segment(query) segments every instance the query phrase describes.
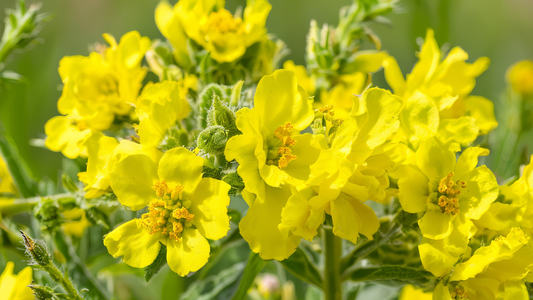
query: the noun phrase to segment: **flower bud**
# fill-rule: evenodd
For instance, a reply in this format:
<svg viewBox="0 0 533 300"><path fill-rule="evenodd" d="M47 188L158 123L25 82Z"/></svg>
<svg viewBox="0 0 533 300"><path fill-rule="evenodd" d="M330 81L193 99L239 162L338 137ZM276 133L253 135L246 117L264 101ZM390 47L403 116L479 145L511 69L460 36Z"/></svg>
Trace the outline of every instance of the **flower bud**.
<svg viewBox="0 0 533 300"><path fill-rule="evenodd" d="M57 299L52 288L46 286L42 286L34 284L32 284L28 286L32 289L33 293L34 296L36 300L42 300Z"/></svg>
<svg viewBox="0 0 533 300"><path fill-rule="evenodd" d="M20 231L22 236L24 245L26 249L26 254L30 260L28 264L44 266L48 266L51 262L50 255L49 255L45 245L41 244L40 242L34 241L31 237L27 235L22 231Z"/></svg>
<svg viewBox="0 0 533 300"><path fill-rule="evenodd" d="M225 146L228 139L227 131L224 127L220 126L210 126L201 132L198 137L197 141L197 145L199 149L201 149L210 154L216 155L224 152Z"/></svg>
<svg viewBox="0 0 533 300"><path fill-rule="evenodd" d="M508 69L506 76L509 83L514 91L519 94L525 96L533 94L533 61L524 60L516 63Z"/></svg>
<svg viewBox="0 0 533 300"><path fill-rule="evenodd" d="M221 126L228 130L229 136L228 138L240 133L236 126L236 117L234 112L228 107L223 103L219 97L215 96L213 100L212 106L207 115L207 126Z"/></svg>

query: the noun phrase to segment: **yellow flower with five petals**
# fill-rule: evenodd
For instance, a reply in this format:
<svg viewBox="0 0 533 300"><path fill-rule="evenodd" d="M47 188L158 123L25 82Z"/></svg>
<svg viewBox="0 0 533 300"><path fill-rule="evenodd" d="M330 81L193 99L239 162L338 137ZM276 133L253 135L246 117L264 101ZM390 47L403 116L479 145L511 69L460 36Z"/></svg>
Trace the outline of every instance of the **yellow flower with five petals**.
<svg viewBox="0 0 533 300"><path fill-rule="evenodd" d="M170 268L181 276L197 271L207 263L211 247L206 239L217 240L225 236L229 229L229 218L227 214L229 185L221 181L210 178L202 178L203 159L184 148L175 148L165 153L157 165L147 154L136 154L126 155L117 162L111 174L111 186L119 201L133 210L138 210L148 206L148 211L140 218L129 221L119 226L105 237L104 243L110 253L115 257L123 256L123 260L130 266L143 268L151 264L157 256L163 243L167 248L167 261Z"/></svg>

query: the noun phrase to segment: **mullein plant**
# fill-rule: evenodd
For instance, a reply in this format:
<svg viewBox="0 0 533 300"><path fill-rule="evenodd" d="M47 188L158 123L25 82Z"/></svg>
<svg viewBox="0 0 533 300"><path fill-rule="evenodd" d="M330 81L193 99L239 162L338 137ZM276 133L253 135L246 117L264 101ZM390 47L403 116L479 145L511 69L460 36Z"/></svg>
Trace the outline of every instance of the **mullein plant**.
<svg viewBox="0 0 533 300"><path fill-rule="evenodd" d="M38 270L31 284L31 268L13 276L13 263L0 260L5 269L0 277L0 296L9 299L35 299L111 299L115 282L104 278L118 278L122 272L142 276L153 285L168 264L169 272L188 279L179 283L177 295L185 299L210 298L245 299L257 274L273 265L278 277L302 281L307 294L323 294L326 300L340 300L365 290L365 281L402 287L399 299L529 299L532 261L533 168L527 146L508 155L527 155L520 172L516 163L509 180L483 164L485 155L490 157L486 136L498 126L491 100L471 94L477 79L489 66L489 59L482 57L469 64L467 52L456 46L446 53L440 50L429 28L412 71L404 77L395 58L382 49L380 39L368 28L369 21L378 20L396 7L396 0L357 0L340 11L339 24L320 26L312 20L307 40L306 66L280 61L286 52L285 44L268 34L265 23L272 6L267 0L248 0L245 8L232 13L224 8L224 1L178 1L174 6L163 0L155 10L155 21L166 41L154 40L132 31L117 39L104 33L105 44L95 44L88 55L64 57L58 64L63 90L57 104L60 114L45 124L45 146L69 158L59 187L34 181L4 130L0 137L0 219L3 254L15 252L22 240L30 263ZM520 97L521 123L518 133L527 136L533 101L533 62L520 62L508 71L510 101ZM391 91L372 85L372 74L382 69ZM365 39L370 39L376 50L360 50ZM160 81L144 83L148 72L153 72ZM251 289L252 296L267 298L273 295ZM242 245L249 258L243 262L237 249ZM16 229L23 229L40 239L18 235ZM283 286L295 287L283 278ZM87 248L98 256L88 256Z"/></svg>

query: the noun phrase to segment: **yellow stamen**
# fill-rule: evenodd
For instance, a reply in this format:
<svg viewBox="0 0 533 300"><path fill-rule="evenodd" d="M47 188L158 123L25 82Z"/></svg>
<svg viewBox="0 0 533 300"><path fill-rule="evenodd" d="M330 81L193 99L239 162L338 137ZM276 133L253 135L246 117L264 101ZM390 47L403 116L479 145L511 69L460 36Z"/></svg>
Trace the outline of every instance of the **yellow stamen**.
<svg viewBox="0 0 533 300"><path fill-rule="evenodd" d="M333 109L335 107L332 105L327 105L325 106L320 108L317 110L324 114L329 114L330 116L334 116L335 113Z"/></svg>
<svg viewBox="0 0 533 300"><path fill-rule="evenodd" d="M291 133L293 129L293 125L291 122L287 122L282 126L278 127L274 132L274 136L275 136L281 140L282 140L283 144L282 146L292 146L296 144L296 141L291 138Z"/></svg>
<svg viewBox="0 0 533 300"><path fill-rule="evenodd" d="M154 189L159 199L151 201L148 206L148 212L142 215L141 219L138 220L138 224L148 229L150 234L158 232L171 238L177 241L181 240L181 234L185 226L190 226L195 214L190 214L187 208L190 207L190 200L182 200L183 185L177 184L171 189L165 181L159 181L154 184Z"/></svg>
<svg viewBox="0 0 533 300"><path fill-rule="evenodd" d="M438 199L438 204L441 208L443 213L454 215L458 214L460 211L459 199L456 196L460 194L460 190L454 188L457 186L461 188L466 188L466 183L458 181L456 182L453 181L454 172L450 172L447 176L440 180L438 188L438 192L440 193L440 197Z"/></svg>
<svg viewBox="0 0 533 300"><path fill-rule="evenodd" d="M468 300L468 298L466 293L467 292L462 289L463 288L457 287L455 290L450 293L452 299L457 300Z"/></svg>
<svg viewBox="0 0 533 300"><path fill-rule="evenodd" d="M278 151L278 154L281 156L278 162L278 167L281 169L287 167L287 164L291 161L296 160L297 156L293 155L291 149L288 147L280 147Z"/></svg>
<svg viewBox="0 0 533 300"><path fill-rule="evenodd" d="M212 31L224 33L229 32L237 32L241 30L242 24L242 19L238 18L234 18L230 12L225 9L222 9L216 12L212 12L209 16L208 20L202 28L202 31L206 32Z"/></svg>
<svg viewBox="0 0 533 300"><path fill-rule="evenodd" d="M444 196L440 196L438 204L444 211L444 213L454 215L460 212L458 199L456 198L449 198L443 195Z"/></svg>

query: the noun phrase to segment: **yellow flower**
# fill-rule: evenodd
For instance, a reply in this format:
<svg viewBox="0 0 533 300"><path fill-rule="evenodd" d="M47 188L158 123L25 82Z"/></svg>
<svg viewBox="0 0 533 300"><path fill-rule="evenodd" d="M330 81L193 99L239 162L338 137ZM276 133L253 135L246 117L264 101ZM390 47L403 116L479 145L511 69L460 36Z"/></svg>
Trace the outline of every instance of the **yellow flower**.
<svg viewBox="0 0 533 300"><path fill-rule="evenodd" d="M441 62L441 53L435 40L433 30L428 29L426 38L419 54L419 62L413 67L413 71L404 78L396 60L392 57L387 58L383 63L386 79L396 95L403 97L406 101L406 106L402 115L402 124L408 139L412 143L417 143L421 140L437 134L446 139L452 139L463 144L473 141L478 135L487 133L496 127L493 104L488 100L482 97L468 97L475 85L475 79L487 69L490 63L487 57L480 58L471 64L465 62L468 58L468 54L458 47L453 48Z"/></svg>
<svg viewBox="0 0 533 300"><path fill-rule="evenodd" d="M16 275L13 274L14 264L13 262L7 262L6 266L1 275L0 276L0 295L1 299L10 300L30 300L34 299L32 291L28 286L32 283L32 268L28 266Z"/></svg>
<svg viewBox="0 0 533 300"><path fill-rule="evenodd" d="M363 203L369 199L380 202L387 201L388 178L385 172L391 162L380 148L399 127L398 115L402 106L402 100L389 92L378 88L371 88L359 98L353 97L354 109L351 114L327 140L323 135L323 148L318 159L311 167L310 176L306 183L307 188L300 188L300 192L294 192L283 212L283 223L281 227L310 241L327 212L333 219L333 234L356 243L360 233L371 239L379 227L379 221L372 209Z"/></svg>
<svg viewBox="0 0 533 300"><path fill-rule="evenodd" d="M87 156L87 150L84 142L91 136L91 130L83 119L78 116L76 109L66 116L56 116L47 121L45 125L45 133L47 137L45 141L45 146L52 151L59 152L59 151L68 158L74 159L80 156L85 157Z"/></svg>
<svg viewBox="0 0 533 300"><path fill-rule="evenodd" d="M492 203L489 210L478 220L474 222L479 229L488 229L496 232L500 234L505 234L513 227L519 227L533 235L533 165L531 156L529 164L525 166L521 177L510 185L505 185L500 187L500 194L504 197L505 201Z"/></svg>
<svg viewBox="0 0 533 300"><path fill-rule="evenodd" d="M114 167L122 158L135 154L143 154L148 156L156 163L160 160L162 153L153 146L146 146L124 139L119 142L114 138L106 136L99 132L93 132L85 143L88 154L87 171L78 173L79 178L85 185L85 198L89 199L98 197L106 193L111 191L110 184L111 173Z"/></svg>
<svg viewBox="0 0 533 300"><path fill-rule="evenodd" d="M157 165L147 154L124 155L116 164L111 174L111 186L119 201L133 210L138 210L148 206L148 212L141 217L122 224L105 237L104 243L110 253L115 257L123 256L123 260L130 266L143 268L151 264L158 255L162 242L167 248L167 261L170 268L181 276L197 271L208 261L210 246L206 239L217 240L225 236L229 229L229 218L227 214L229 185L221 181L210 178L202 178L203 160L184 148L175 148L165 153Z"/></svg>
<svg viewBox="0 0 533 300"><path fill-rule="evenodd" d="M233 15L223 7L223 1L213 0L196 1L190 0L180 0L173 8L166 2L161 2L156 9L155 17L157 26L163 35L168 39L175 49L174 55L178 63L183 67L187 67L190 62L186 46L187 38L191 39L208 51L213 59L221 63L232 62L243 56L247 48L256 43L266 39L266 32L265 23L272 6L265 0L248 0L243 17Z"/></svg>
<svg viewBox="0 0 533 300"><path fill-rule="evenodd" d="M297 78L293 72L285 70L277 70L272 75L264 76L258 84L254 99L254 109L243 108L237 114L237 127L243 134L231 138L226 145L225 155L229 162L234 159L239 163L238 172L245 184L244 198L250 207L246 216L240 221L240 228L243 238L248 241L253 251L260 254L263 259L284 259L294 252L299 242L299 237L286 238L277 227L281 222L281 212L291 194L290 187L282 185L290 183L297 186L307 180L310 171L309 166L317 159L319 150L312 146L313 138L311 134L299 134L302 130L308 127L315 117L311 101L304 89L297 85Z"/></svg>
<svg viewBox="0 0 533 300"><path fill-rule="evenodd" d="M533 61L525 60L514 64L508 69L506 74L507 80L515 92L521 95L527 96L533 94Z"/></svg>
<svg viewBox="0 0 533 300"><path fill-rule="evenodd" d="M141 68L141 62L151 43L147 37L141 37L138 32L134 31L125 34L118 45L111 35L105 34L104 37L111 46L98 52L93 52L88 57L78 56L64 57L60 62L59 72L64 85L62 94L58 102L58 109L60 113L67 116L58 116L51 119L45 125L46 140L45 144L51 151L61 151L66 157L74 159L80 156L87 157L87 151L84 144L91 134L91 131L101 131L110 129L116 116L129 116L147 71Z"/></svg>
<svg viewBox="0 0 533 300"><path fill-rule="evenodd" d="M454 268L449 270L451 272L448 286L439 284L434 292L434 299L459 299L482 300L509 299L529 299L527 289L523 282L533 266L533 248L529 243L530 238L519 228L514 228L505 236L499 236L488 245L477 249L471 257L465 261L457 264Z"/></svg>
<svg viewBox="0 0 533 300"><path fill-rule="evenodd" d="M99 132L95 132L86 140L85 144L88 154L87 171L78 174L79 179L85 184L85 192L86 190L85 198L89 199L98 197L109 191L109 172L110 167L108 163L115 149L119 143L115 138L105 136Z"/></svg>
<svg viewBox="0 0 533 300"><path fill-rule="evenodd" d="M144 88L138 100L136 111L140 121L138 129L141 145L157 147L163 139L168 131L176 122L185 118L190 113L190 107L185 97L188 90L183 84L183 79L179 82L171 81L166 81L159 83L148 83Z"/></svg>
<svg viewBox="0 0 533 300"><path fill-rule="evenodd" d="M442 142L436 138L431 138L422 142L416 154L416 166L402 165L397 171L399 192L398 197L404 210L411 213L425 213L418 223L424 239L419 249L424 267L438 277L443 276L453 265L459 256L463 254L471 237L475 234L476 230L472 220L479 220L498 196L498 186L495 178L491 171L485 166L476 167L478 163L478 157L488 155L488 150L477 147L467 148L456 162L457 144Z"/></svg>
<svg viewBox="0 0 533 300"><path fill-rule="evenodd" d="M147 37L141 37L138 32L132 31L124 35L118 44L111 35L105 34L104 37L111 47L99 52L93 52L88 57L78 56L64 57L60 62L59 72L64 85L63 91L58 103L58 111L63 115L70 114L75 109L78 115L86 121L89 128L100 131L108 129L111 125L116 115L129 115L131 111L131 103L135 103L136 99L147 71L141 68L141 62L151 43Z"/></svg>

